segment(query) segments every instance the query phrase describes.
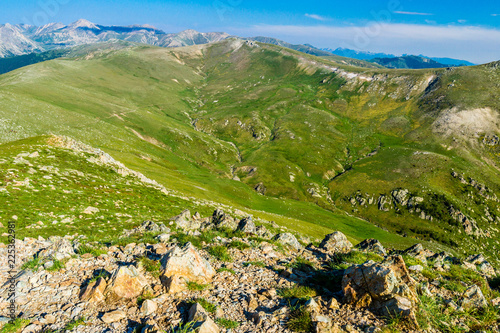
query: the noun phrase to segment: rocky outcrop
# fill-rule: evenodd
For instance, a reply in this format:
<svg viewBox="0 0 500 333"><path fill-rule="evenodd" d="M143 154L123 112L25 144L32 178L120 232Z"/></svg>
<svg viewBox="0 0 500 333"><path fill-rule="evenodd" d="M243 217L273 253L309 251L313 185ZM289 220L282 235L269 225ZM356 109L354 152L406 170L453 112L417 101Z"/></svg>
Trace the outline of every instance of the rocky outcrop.
<svg viewBox="0 0 500 333"><path fill-rule="evenodd" d="M99 303L105 301L105 296L104 296L107 285L106 281L101 277L96 280L90 283L85 287L80 295L80 300L84 301L88 301L90 303Z"/></svg>
<svg viewBox="0 0 500 333"><path fill-rule="evenodd" d="M186 287L186 282L195 282L201 284L206 284L210 282L215 274L214 270L208 261L202 257L196 249L191 243L188 243L183 247L176 246L165 255L161 260L161 281L170 293L176 293L185 289Z"/></svg>
<svg viewBox="0 0 500 333"><path fill-rule="evenodd" d="M240 221L237 229L247 234L256 234L257 232L255 223L252 221L252 217L248 216Z"/></svg>
<svg viewBox="0 0 500 333"><path fill-rule="evenodd" d="M384 256L387 254L385 249L379 241L375 239L366 239L354 247L364 252L371 252L379 255Z"/></svg>
<svg viewBox="0 0 500 333"><path fill-rule="evenodd" d="M465 309L473 308L476 309L486 308L488 305L487 301L484 296L480 288L476 285L472 285L465 291L462 297L461 304L461 306Z"/></svg>
<svg viewBox="0 0 500 333"><path fill-rule="evenodd" d="M238 221L236 220L230 216L225 214L225 212L221 209L216 209L213 214L211 218L211 222L218 228L227 228L231 230L235 230L238 226Z"/></svg>
<svg viewBox="0 0 500 333"><path fill-rule="evenodd" d="M70 258L71 256L75 254L73 247L70 241L64 238L58 237L51 237L49 240L51 241L50 245L46 248L42 250L38 253L38 257L46 259L51 258L51 259L62 260L66 258Z"/></svg>
<svg viewBox="0 0 500 333"><path fill-rule="evenodd" d="M326 235L319 247L331 253L347 253L351 250L353 246L351 242L347 240L346 236L342 233L338 231L334 232L334 233Z"/></svg>
<svg viewBox="0 0 500 333"><path fill-rule="evenodd" d="M380 314L389 316L394 315L402 316L414 319L416 306L418 301L415 288L416 284L411 277L401 256L391 256L382 262L378 263L370 261L360 265L354 265L347 269L342 280L342 286L345 297L346 303L351 304L357 307L367 307Z"/></svg>

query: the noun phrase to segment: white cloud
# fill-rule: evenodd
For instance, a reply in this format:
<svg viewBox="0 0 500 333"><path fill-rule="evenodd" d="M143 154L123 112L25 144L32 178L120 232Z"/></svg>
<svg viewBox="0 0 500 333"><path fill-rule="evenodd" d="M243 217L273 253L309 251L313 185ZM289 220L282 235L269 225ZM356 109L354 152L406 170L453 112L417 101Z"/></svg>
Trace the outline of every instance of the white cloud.
<svg viewBox="0 0 500 333"><path fill-rule="evenodd" d="M342 47L360 50L398 54L423 54L428 56L457 58L471 61L477 63L482 63L500 60L500 30L496 29L462 25L450 25L446 26L428 25L379 23L374 22L365 26L304 26L282 25L258 25L244 29L232 29L234 33L247 36L264 35L283 39L292 43L307 43L320 47L328 47L333 48Z"/></svg>
<svg viewBox="0 0 500 333"><path fill-rule="evenodd" d="M500 14L491 14L491 16L495 17L500 16Z"/></svg>
<svg viewBox="0 0 500 333"><path fill-rule="evenodd" d="M306 17L317 20L322 21L327 21L328 19L322 16L315 14L305 14Z"/></svg>
<svg viewBox="0 0 500 333"><path fill-rule="evenodd" d="M462 19L457 21L462 24L463 24L467 22L467 20L464 20Z"/></svg>
<svg viewBox="0 0 500 333"><path fill-rule="evenodd" d="M435 14L429 13L414 12L400 11L395 11L393 12L397 14L407 15L411 15L426 16L430 16Z"/></svg>

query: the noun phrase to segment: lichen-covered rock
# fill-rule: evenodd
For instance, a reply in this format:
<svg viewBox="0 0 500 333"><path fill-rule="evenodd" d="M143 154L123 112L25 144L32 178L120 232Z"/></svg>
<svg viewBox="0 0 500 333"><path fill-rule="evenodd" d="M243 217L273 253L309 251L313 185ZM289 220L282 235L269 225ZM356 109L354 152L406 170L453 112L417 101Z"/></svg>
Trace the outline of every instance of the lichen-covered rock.
<svg viewBox="0 0 500 333"><path fill-rule="evenodd" d="M223 210L218 208L214 212L211 219L212 223L213 224L218 228L227 228L231 230L235 230L238 226L238 221L229 216L225 214Z"/></svg>
<svg viewBox="0 0 500 333"><path fill-rule="evenodd" d="M393 315L397 315L411 318L415 318L414 312L415 306L418 301L415 289L415 282L410 276L403 260L401 256L392 256L379 263L371 261L365 262L364 264L352 266L345 271L342 283L346 303L359 307L366 307L379 314L388 316Z"/></svg>
<svg viewBox="0 0 500 333"><path fill-rule="evenodd" d="M191 243L187 243L184 247L179 247L177 246L168 252L161 260L161 280L169 292L175 293L185 289L185 285L187 281L194 282L202 284L206 284L210 282L216 273L208 261L202 257L196 249Z"/></svg>
<svg viewBox="0 0 500 333"><path fill-rule="evenodd" d="M142 303L140 311L142 315L147 316L151 315L152 314L157 310L158 306L156 302L152 300L146 300Z"/></svg>
<svg viewBox="0 0 500 333"><path fill-rule="evenodd" d="M201 223L202 222L197 219L192 218L189 210L184 210L183 212L174 218L175 223L178 228L183 230L185 231L198 229L201 227Z"/></svg>
<svg viewBox="0 0 500 333"><path fill-rule="evenodd" d="M111 296L111 297L120 299L122 298L129 299L134 298L140 296L148 285L147 281L143 275L133 266L121 266L113 272L108 285L105 291L106 296Z"/></svg>
<svg viewBox="0 0 500 333"><path fill-rule="evenodd" d="M471 285L464 293L461 302L461 306L465 309L473 308L478 309L487 307L488 305L487 301L484 296L480 288L476 285Z"/></svg>
<svg viewBox="0 0 500 333"><path fill-rule="evenodd" d="M256 228L255 224L252 220L252 218L253 217L249 216L240 221L237 229L247 234L256 234Z"/></svg>
<svg viewBox="0 0 500 333"><path fill-rule="evenodd" d="M379 255L384 256L387 254L385 249L379 241L375 239L367 239L356 245L356 248L364 252L371 252Z"/></svg>
<svg viewBox="0 0 500 333"><path fill-rule="evenodd" d="M104 314L101 318L102 321L106 323L111 323L119 321L127 317L126 313L124 311L120 310L116 310Z"/></svg>
<svg viewBox="0 0 500 333"><path fill-rule="evenodd" d="M338 231L334 232L334 233L326 235L319 247L331 253L346 253L350 252L353 246L351 242L347 240L346 236L342 233Z"/></svg>
<svg viewBox="0 0 500 333"><path fill-rule="evenodd" d="M423 262L423 263L427 263L427 258L432 256L436 254L435 253L431 251L424 249L423 245L419 243L410 247L404 251L404 254L406 254L415 258Z"/></svg>
<svg viewBox="0 0 500 333"><path fill-rule="evenodd" d="M162 223L158 224L152 221L144 221L140 226L136 227L133 231L139 233L149 232L156 233L162 232L165 233L169 233L170 231L171 230Z"/></svg>
<svg viewBox="0 0 500 333"><path fill-rule="evenodd" d="M274 240L284 245L286 245L298 250L302 249L302 245L301 245L293 234L289 233L280 233L274 237Z"/></svg>

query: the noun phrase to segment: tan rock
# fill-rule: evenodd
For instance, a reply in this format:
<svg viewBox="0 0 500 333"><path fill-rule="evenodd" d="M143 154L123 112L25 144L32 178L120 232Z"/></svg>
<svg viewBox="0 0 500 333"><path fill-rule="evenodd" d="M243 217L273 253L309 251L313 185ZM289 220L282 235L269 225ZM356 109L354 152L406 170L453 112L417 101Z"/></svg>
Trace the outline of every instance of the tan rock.
<svg viewBox="0 0 500 333"><path fill-rule="evenodd" d="M109 284L106 289L105 294L119 298L124 298L128 299L137 297L141 295L146 287L149 287L147 281L141 273L133 266L125 267L127 266L121 266L115 270L110 279Z"/></svg>
<svg viewBox="0 0 500 333"><path fill-rule="evenodd" d="M377 263L369 261L361 265L354 265L346 270L342 282L346 303L359 307L369 307L373 311L385 316L398 315L415 319L414 311L418 300L415 288L415 282L410 276L401 255L389 257L381 263Z"/></svg>
<svg viewBox="0 0 500 333"><path fill-rule="evenodd" d="M107 323L111 323L119 321L127 317L126 313L124 311L120 310L116 310L104 314L101 319L103 322Z"/></svg>
<svg viewBox="0 0 500 333"><path fill-rule="evenodd" d="M340 308L340 306L337 300L334 297L328 301L327 306L328 309L335 310Z"/></svg>
<svg viewBox="0 0 500 333"><path fill-rule="evenodd" d="M191 306L188 316L188 321L193 322L200 322L204 321L209 317L207 312L206 311L199 303L196 303Z"/></svg>
<svg viewBox="0 0 500 333"><path fill-rule="evenodd" d="M142 303L140 311L142 315L147 316L151 315L152 314L156 311L158 307L156 302L152 300L146 300Z"/></svg>
<svg viewBox="0 0 500 333"><path fill-rule="evenodd" d="M185 285L186 281L194 282L202 284L206 284L211 282L216 273L208 261L201 256L194 246L190 242L183 247L176 247L168 252L161 260L162 267L160 279L170 293L174 293L185 289Z"/></svg>
<svg viewBox="0 0 500 333"><path fill-rule="evenodd" d="M87 301L93 303L97 303L101 302L105 300L104 293L107 285L105 280L101 277L100 278L93 282L87 285L83 291L80 296L80 300L85 301Z"/></svg>
<svg viewBox="0 0 500 333"><path fill-rule="evenodd" d="M326 235L322 242L321 241L320 247L329 252L336 253L347 253L351 251L353 245L346 237L343 233L337 231L331 234Z"/></svg>

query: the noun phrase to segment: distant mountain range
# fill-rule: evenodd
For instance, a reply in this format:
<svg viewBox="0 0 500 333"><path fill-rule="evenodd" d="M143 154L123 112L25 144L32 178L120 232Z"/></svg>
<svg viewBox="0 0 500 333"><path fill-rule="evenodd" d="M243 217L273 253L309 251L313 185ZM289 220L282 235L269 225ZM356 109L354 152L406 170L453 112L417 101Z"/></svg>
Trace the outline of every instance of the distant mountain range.
<svg viewBox="0 0 500 333"><path fill-rule="evenodd" d="M9 24L0 25L0 58L33 54L20 60L9 61L0 63L0 73L8 71L22 63L28 64L63 56L64 52L58 52L75 46L99 43L114 40L120 40L153 45L163 47L177 47L211 43L216 42L232 37L236 37L223 32L212 32L204 33L193 30L187 30L177 33L167 33L154 27L147 25L117 26L105 26L96 24L86 20L82 19L68 25L60 23L50 23L40 27L22 24L15 25ZM464 60L445 58L432 58L421 56L411 56L405 55L398 57L392 54L365 52L342 48L332 49L320 49L308 44L292 44L275 38L258 36L243 39L281 46L316 56L325 57L336 55L341 57L367 61L390 68L436 68L452 66L475 65ZM351 65L361 65L344 58L345 63ZM48 51L59 51L54 53L39 55ZM371 67L366 62L360 66Z"/></svg>
<svg viewBox="0 0 500 333"><path fill-rule="evenodd" d="M219 32L201 33L194 30L188 30L177 33L167 33L150 26L102 26L82 19L68 25L60 23L52 23L39 27L21 24L17 25L5 24L0 26L0 57L7 57L70 47L107 41L115 39L166 47L175 47L216 42L228 38L230 34Z"/></svg>
<svg viewBox="0 0 500 333"><path fill-rule="evenodd" d="M380 64L387 63L394 65L400 64L403 67L389 67L392 68L431 68L425 66L428 64L440 65L437 67L460 66L472 66L476 64L463 60L450 58L428 57L421 55L409 55L405 54L401 56L397 56L393 54L381 53L375 53L342 48L333 49L329 48L324 48L321 50L340 56L368 61L372 61L377 58L379 60L375 62ZM412 64L418 67L411 67ZM394 59L390 61L384 59ZM426 60L431 60L434 62L429 62Z"/></svg>

